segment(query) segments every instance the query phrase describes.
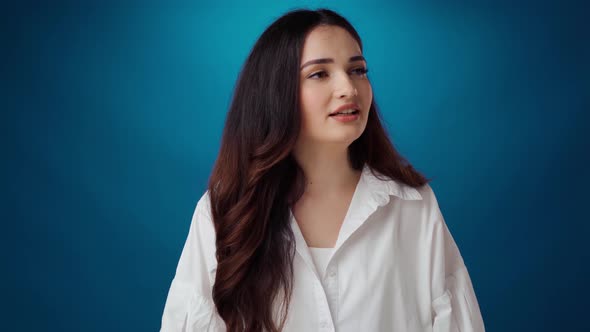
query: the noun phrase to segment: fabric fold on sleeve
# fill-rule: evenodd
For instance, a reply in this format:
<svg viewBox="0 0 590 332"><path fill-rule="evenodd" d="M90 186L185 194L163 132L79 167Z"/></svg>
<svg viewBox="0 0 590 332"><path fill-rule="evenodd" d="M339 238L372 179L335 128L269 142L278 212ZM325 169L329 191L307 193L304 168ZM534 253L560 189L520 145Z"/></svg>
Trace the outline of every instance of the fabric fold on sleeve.
<svg viewBox="0 0 590 332"><path fill-rule="evenodd" d="M215 235L212 222L207 211L208 207L208 196L206 192L199 202L194 212L189 231L176 271L169 290L161 322L161 332L170 332L223 331L222 320L217 314L212 298L212 282L210 274L215 268L210 262L215 262L215 249L214 245Z"/></svg>
<svg viewBox="0 0 590 332"><path fill-rule="evenodd" d="M485 330L479 307L467 269L464 265L463 267L447 277L445 283L446 289L442 295L433 300L432 305L432 309L434 314L433 323L433 332L484 332Z"/></svg>
<svg viewBox="0 0 590 332"><path fill-rule="evenodd" d="M182 332L205 331L213 331L214 323L214 312L215 314L214 304L201 294L197 292L188 285L174 280L171 285L162 320L161 332Z"/></svg>
<svg viewBox="0 0 590 332"><path fill-rule="evenodd" d="M484 332L485 328L479 306L467 268L459 249L443 217L433 192L431 196L433 204L432 242L430 254L432 258L431 281L431 307L433 332Z"/></svg>

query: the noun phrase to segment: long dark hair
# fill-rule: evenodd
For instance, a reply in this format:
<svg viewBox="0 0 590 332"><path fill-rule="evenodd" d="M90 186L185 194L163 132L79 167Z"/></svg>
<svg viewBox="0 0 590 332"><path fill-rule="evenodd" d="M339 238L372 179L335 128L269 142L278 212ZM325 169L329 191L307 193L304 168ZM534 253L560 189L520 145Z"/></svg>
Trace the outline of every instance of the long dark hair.
<svg viewBox="0 0 590 332"><path fill-rule="evenodd" d="M299 68L305 37L315 27L321 25L339 26L347 30L363 49L359 35L347 20L330 9L291 11L278 19L267 28L256 42L240 73L225 124L219 155L212 172L208 186L211 202L212 216L216 232L216 256L218 264L213 291L213 299L218 313L225 322L228 331L280 331L286 320L292 291L295 242L289 219L289 208L303 194L302 171L291 154L300 131L299 88ZM370 107L367 125L362 135L349 146L349 161L354 169L361 170L365 164L382 175L414 187L422 186L429 181L412 167L395 149L380 121L374 101Z"/></svg>

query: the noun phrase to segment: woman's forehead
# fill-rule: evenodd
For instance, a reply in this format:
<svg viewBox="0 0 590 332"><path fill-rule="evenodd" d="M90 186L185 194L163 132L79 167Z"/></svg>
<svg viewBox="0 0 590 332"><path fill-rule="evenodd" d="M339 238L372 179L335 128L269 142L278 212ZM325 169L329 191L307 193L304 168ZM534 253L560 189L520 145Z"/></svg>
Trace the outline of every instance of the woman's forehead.
<svg viewBox="0 0 590 332"><path fill-rule="evenodd" d="M302 63L318 58L340 58L348 60L351 56L362 55L359 45L349 32L342 28L337 26L318 26L311 31L307 36L304 44L302 58Z"/></svg>

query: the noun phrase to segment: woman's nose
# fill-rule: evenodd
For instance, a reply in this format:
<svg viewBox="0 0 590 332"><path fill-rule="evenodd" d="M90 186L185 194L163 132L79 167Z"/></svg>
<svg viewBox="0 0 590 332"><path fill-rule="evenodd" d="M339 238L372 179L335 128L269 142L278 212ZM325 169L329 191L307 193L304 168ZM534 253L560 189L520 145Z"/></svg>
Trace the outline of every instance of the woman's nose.
<svg viewBox="0 0 590 332"><path fill-rule="evenodd" d="M340 75L337 79L336 87L335 92L336 97L341 98L351 97L359 95L358 94L358 92L354 84L350 78L346 75Z"/></svg>

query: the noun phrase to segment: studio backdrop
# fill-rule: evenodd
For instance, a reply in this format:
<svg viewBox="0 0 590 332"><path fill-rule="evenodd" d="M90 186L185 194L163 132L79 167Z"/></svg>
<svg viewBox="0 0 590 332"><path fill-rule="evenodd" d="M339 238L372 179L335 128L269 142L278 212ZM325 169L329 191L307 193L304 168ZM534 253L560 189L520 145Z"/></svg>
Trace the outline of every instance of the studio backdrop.
<svg viewBox="0 0 590 332"><path fill-rule="evenodd" d="M219 148L222 129L237 76L255 40L273 20L292 8L332 8L350 20L362 37L375 97L395 147L420 171L430 178L446 221L460 249L472 279L488 331L576 331L587 328L588 274L588 172L590 92L587 8L567 2L511 1L304 1L265 1L241 2L156 1L32 2L2 9L3 52L0 66L3 144L2 283L2 331L157 331L167 295L196 203L204 191Z"/></svg>

